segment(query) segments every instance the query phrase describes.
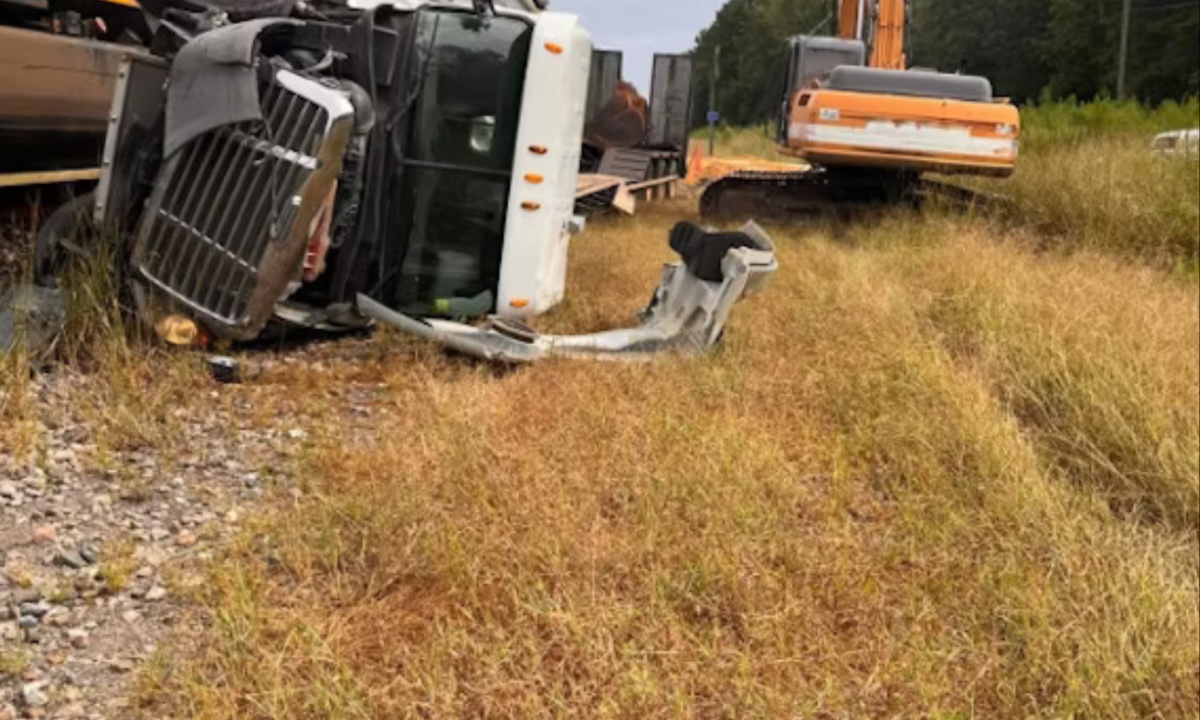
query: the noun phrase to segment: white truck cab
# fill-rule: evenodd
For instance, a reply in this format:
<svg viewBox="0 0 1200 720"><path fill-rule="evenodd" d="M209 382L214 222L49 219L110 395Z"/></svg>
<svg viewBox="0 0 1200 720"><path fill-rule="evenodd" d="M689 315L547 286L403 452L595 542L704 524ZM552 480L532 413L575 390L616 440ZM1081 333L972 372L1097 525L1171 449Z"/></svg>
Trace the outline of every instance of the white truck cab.
<svg viewBox="0 0 1200 720"><path fill-rule="evenodd" d="M753 224L736 233L712 233L684 221L671 230L669 242L682 261L668 265L638 328L575 336L541 336L521 320L550 309L563 298L580 156L592 49L588 35L573 15L510 6L517 2L444 2L356 0L359 12L320 20L270 16L217 25L189 35L179 26L166 27L181 42L164 57L128 60L115 94L103 176L94 204L96 223L122 237L129 289L141 320L170 344L260 339L269 325L336 332L381 322L486 360L517 364L546 358L639 359L664 351L704 353L719 341L734 303L759 291L777 265L770 240ZM53 231L38 236L39 276L52 278L59 244ZM450 320L487 317L483 325L466 325Z"/></svg>
<svg viewBox="0 0 1200 720"><path fill-rule="evenodd" d="M217 338L254 339L274 317L286 324L322 327L355 322L351 308L360 294L410 316L527 318L550 310L564 296L569 236L578 225L574 208L592 50L590 38L575 15L537 10L537 3L406 0L350 0L358 15L342 22L265 18L220 26L189 38L169 59L169 76L119 86L113 112L119 128L154 115L129 112L131 98L148 108L160 104L165 117L161 153L130 163L136 149L118 129L109 134L109 163L97 206L132 237L133 276L172 313L188 316ZM125 188L118 203L108 194L112 187ZM154 177L151 187L139 185L138 177Z"/></svg>
<svg viewBox="0 0 1200 720"><path fill-rule="evenodd" d="M517 125L511 128L490 115L480 133L515 133L507 209L494 312L504 317L523 318L544 313L561 301L565 291L567 256L571 228L575 226L574 208L592 50L590 37L575 15L541 10L533 0L505 0L494 3L497 23L525 24L532 28L525 67L524 86ZM449 4L466 9L473 7L468 0L437 1L423 0L351 0L351 6L369 10L386 4L405 9ZM447 272L472 265L472 259L463 256L461 249L450 249L445 257ZM434 309L445 308L451 297L433 297ZM496 136L487 142L507 144L504 139Z"/></svg>

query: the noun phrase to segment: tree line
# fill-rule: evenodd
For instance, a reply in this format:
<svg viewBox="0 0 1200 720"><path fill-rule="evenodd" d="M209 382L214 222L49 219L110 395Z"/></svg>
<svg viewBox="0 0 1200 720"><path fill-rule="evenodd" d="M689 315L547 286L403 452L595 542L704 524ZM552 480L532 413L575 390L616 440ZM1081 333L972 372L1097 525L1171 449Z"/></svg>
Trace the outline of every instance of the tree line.
<svg viewBox="0 0 1200 720"><path fill-rule="evenodd" d="M1023 103L1045 97L1087 99L1116 94L1123 0L912 0L909 65L987 76L999 94ZM703 118L709 104L709 82L720 46L720 75L717 106L726 122L742 126L770 118L779 104L780 78L787 38L801 33L835 35L831 0L728 0L712 25L700 32L694 50L697 66L697 118ZM1200 94L1200 0L1132 0L1127 79L1127 94L1151 104Z"/></svg>

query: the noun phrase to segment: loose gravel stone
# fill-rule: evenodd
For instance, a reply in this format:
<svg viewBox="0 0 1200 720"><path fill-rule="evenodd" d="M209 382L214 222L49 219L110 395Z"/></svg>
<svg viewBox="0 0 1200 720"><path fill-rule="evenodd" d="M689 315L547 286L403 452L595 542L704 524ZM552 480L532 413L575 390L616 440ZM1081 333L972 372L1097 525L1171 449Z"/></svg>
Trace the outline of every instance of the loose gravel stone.
<svg viewBox="0 0 1200 720"><path fill-rule="evenodd" d="M100 560L101 554L98 548L90 544L84 544L79 547L79 554L84 561L90 565L96 564Z"/></svg>
<svg viewBox="0 0 1200 720"><path fill-rule="evenodd" d="M20 588L17 592L12 594L12 600L18 604L21 602L36 602L42 599L42 590L37 588Z"/></svg>
<svg viewBox="0 0 1200 720"><path fill-rule="evenodd" d="M87 567L88 563L77 549L61 550L54 560L59 564L74 569L81 569Z"/></svg>
<svg viewBox="0 0 1200 720"><path fill-rule="evenodd" d="M36 603L43 599L43 594L39 588L23 588L16 591L13 596L13 601L19 604L28 603Z"/></svg>
<svg viewBox="0 0 1200 720"><path fill-rule="evenodd" d="M124 658L113 658L108 663L109 667L114 671L121 673L127 673L132 671L135 667L134 661Z"/></svg>
<svg viewBox="0 0 1200 720"><path fill-rule="evenodd" d="M40 708L50 704L50 698L44 689L48 683L42 682L24 684L21 689L21 695L22 703L28 708Z"/></svg>
<svg viewBox="0 0 1200 720"><path fill-rule="evenodd" d="M21 603L19 606L19 614L23 617L28 617L41 618L51 611L51 605L43 600L35 603Z"/></svg>
<svg viewBox="0 0 1200 720"><path fill-rule="evenodd" d="M45 543L51 543L57 540L57 532L53 525L39 525L34 528L32 532L33 539L38 542Z"/></svg>
<svg viewBox="0 0 1200 720"><path fill-rule="evenodd" d="M301 417L280 411L270 429L257 425L254 400L227 394L255 392L253 383L222 389L208 406L176 408L161 429L161 450L155 441L140 447L113 446L103 419L80 412L80 399L108 392L104 377L83 375L68 368L32 379L29 457L18 457L8 446L0 446L0 646L24 653L34 674L21 678L0 674L0 720L123 720L136 716L126 698L140 663L158 647L170 646L172 632L196 622L180 596L167 590L167 577L181 588L200 587L205 576L205 563L267 497L286 497L292 482L281 471L309 436ZM32 699L46 703L35 707L25 701L25 687L31 686ZM299 350L295 362L303 362L309 350ZM273 468L269 476L258 468Z"/></svg>
<svg viewBox="0 0 1200 720"><path fill-rule="evenodd" d="M68 639L73 648L79 649L83 649L87 647L90 637L89 633L87 631L80 629L72 629L68 631Z"/></svg>

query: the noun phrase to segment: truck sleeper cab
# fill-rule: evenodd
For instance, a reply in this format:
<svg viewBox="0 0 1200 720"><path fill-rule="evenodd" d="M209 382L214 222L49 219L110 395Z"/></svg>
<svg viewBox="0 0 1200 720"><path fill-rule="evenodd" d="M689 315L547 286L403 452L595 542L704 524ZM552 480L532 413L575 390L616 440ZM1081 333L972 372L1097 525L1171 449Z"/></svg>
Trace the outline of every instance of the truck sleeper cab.
<svg viewBox="0 0 1200 720"><path fill-rule="evenodd" d="M402 313L425 316L498 314L518 318L547 311L563 297L591 47L575 16L498 8L492 15L441 2L408 9L383 5L334 22L270 18L229 25L203 33L185 44L173 58L164 102L162 156L142 210L133 203L106 203L105 218L134 229L132 264L144 315L184 314L218 338L253 339L272 318L321 327L358 321L346 312L360 293ZM101 188L121 187L146 172L117 164ZM123 94L152 92L150 87L129 88Z"/></svg>

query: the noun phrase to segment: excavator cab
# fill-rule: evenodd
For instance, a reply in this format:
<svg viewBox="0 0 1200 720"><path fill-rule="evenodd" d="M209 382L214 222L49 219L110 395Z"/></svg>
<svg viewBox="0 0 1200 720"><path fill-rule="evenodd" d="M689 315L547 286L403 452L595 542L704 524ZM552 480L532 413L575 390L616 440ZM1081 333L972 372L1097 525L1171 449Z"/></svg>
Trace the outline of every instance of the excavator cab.
<svg viewBox="0 0 1200 720"><path fill-rule="evenodd" d="M780 95L783 99L778 119L777 140L780 144L786 144L790 119L790 107L792 98L803 89L816 87L827 78L835 68L843 66L865 66L867 48L862 41L818 36L799 36L790 40L782 75L783 84Z"/></svg>

